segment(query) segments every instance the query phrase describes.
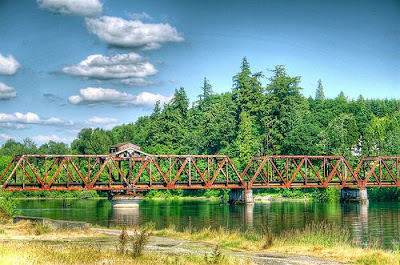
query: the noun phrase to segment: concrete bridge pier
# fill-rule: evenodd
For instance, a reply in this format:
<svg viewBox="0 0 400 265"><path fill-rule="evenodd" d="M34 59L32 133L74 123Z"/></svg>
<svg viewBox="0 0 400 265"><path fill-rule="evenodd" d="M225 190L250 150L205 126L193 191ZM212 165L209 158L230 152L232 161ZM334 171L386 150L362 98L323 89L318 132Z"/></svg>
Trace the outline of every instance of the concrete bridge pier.
<svg viewBox="0 0 400 265"><path fill-rule="evenodd" d="M252 189L245 190L241 189L231 189L229 193L229 198L228 203L232 205L235 204L250 204L254 203L254 200L253 193Z"/></svg>
<svg viewBox="0 0 400 265"><path fill-rule="evenodd" d="M366 188L355 189L349 188L342 188L341 193L341 202L356 202L367 203L369 202L368 197L368 193Z"/></svg>

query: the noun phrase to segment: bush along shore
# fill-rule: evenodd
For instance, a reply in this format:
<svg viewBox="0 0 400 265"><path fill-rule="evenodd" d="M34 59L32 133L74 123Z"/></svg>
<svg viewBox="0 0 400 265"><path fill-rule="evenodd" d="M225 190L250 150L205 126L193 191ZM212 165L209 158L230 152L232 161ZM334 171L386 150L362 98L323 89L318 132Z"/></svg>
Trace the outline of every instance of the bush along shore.
<svg viewBox="0 0 400 265"><path fill-rule="evenodd" d="M320 202L340 202L340 188L320 188L322 189L312 188L305 189L297 188L283 188L281 189L254 189L253 192L256 201L262 201L297 200L308 200ZM229 198L229 189L218 190L207 189L203 190L152 190L140 195L144 199L207 199L220 200L226 203ZM86 190L82 191L34 191L12 192L2 192L0 195L2 197L24 199L38 199L55 198L78 199L86 199L107 198L107 193L99 191ZM400 188L369 188L368 191L369 201L400 201Z"/></svg>

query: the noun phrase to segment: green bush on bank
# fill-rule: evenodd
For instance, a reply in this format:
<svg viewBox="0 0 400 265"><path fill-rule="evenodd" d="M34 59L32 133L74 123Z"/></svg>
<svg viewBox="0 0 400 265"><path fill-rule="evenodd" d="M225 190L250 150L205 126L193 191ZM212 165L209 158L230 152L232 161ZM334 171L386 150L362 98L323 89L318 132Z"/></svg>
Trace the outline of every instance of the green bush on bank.
<svg viewBox="0 0 400 265"><path fill-rule="evenodd" d="M374 201L398 201L400 198L400 188L396 187L390 188L380 188L376 187L378 188L369 188L368 190L368 194L369 200Z"/></svg>
<svg viewBox="0 0 400 265"><path fill-rule="evenodd" d="M81 199L94 198L100 197L97 191L89 190L85 190L83 191L29 191L7 192L3 192L11 195L8 196L15 198L77 198Z"/></svg>
<svg viewBox="0 0 400 265"><path fill-rule="evenodd" d="M314 201L323 202L336 202L340 201L340 189L336 188L325 188L323 189L318 189L314 191L311 195L311 197Z"/></svg>
<svg viewBox="0 0 400 265"><path fill-rule="evenodd" d="M16 215L16 209L17 203L15 199L12 194L8 192L0 191L0 221L3 222L8 220L14 216Z"/></svg>
<svg viewBox="0 0 400 265"><path fill-rule="evenodd" d="M222 189L214 190L216 189L194 190L182 190L176 189L178 190L151 190L147 192L144 196L144 198L148 198L149 199L154 198L171 199L187 197L196 197L217 198L223 198L227 201L229 196L228 194L230 190L228 189Z"/></svg>

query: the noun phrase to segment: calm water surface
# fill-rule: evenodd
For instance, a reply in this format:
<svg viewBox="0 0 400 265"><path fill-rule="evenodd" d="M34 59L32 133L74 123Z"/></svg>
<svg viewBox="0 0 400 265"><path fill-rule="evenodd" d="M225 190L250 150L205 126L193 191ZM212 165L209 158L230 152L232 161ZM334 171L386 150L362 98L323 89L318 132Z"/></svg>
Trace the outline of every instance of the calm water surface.
<svg viewBox="0 0 400 265"><path fill-rule="evenodd" d="M247 230L252 229L260 231L267 225L275 232L295 228L302 228L306 223L323 221L343 225L349 229L354 240L359 244L373 244L377 242L386 246L394 244L400 244L400 202L359 204L357 203L351 204L300 202L285 202L257 203L253 205L223 205L218 201L141 201L138 207L131 209L114 209L108 200L67 200L68 207L63 207L62 200L21 200L19 206L22 215L40 217L46 217L54 219L84 221L103 226L117 225L119 224L138 225L153 221L158 229L173 225L179 229L190 226L194 228L212 227L217 228L221 226L234 230Z"/></svg>

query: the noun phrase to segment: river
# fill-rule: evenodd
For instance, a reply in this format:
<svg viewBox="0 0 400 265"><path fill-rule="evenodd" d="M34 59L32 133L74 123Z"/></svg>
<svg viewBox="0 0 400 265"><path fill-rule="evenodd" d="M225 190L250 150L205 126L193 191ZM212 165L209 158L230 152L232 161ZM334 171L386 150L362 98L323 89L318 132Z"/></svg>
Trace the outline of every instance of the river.
<svg viewBox="0 0 400 265"><path fill-rule="evenodd" d="M245 231L250 230L262 231L263 227L269 226L272 231L276 233L293 228L300 228L311 222L321 222L336 223L348 228L354 241L359 245L378 244L385 247L389 247L393 244L400 244L400 202L392 202L361 204L318 203L306 201L295 202L291 201L260 203L252 205L225 205L213 200L149 200L141 201L138 207L127 209L115 209L108 200L67 200L63 208L63 201L59 199L53 200L20 200L18 207L21 215L52 218L53 219L83 221L107 227L120 224L137 225L154 222L157 229L173 225L178 229L189 227L196 229L207 227L217 228L221 226L228 229Z"/></svg>

